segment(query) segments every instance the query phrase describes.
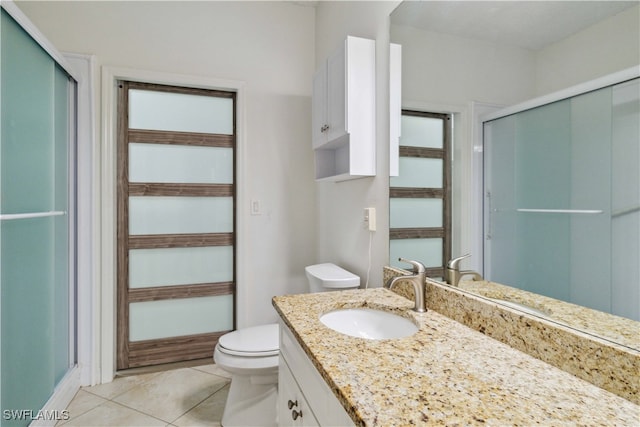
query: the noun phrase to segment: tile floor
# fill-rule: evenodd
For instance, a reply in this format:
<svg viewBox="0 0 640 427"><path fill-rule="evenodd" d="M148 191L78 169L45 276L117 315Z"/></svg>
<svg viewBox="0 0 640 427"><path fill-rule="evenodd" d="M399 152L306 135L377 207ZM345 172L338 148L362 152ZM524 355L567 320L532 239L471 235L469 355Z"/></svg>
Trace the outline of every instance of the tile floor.
<svg viewBox="0 0 640 427"><path fill-rule="evenodd" d="M68 407L70 419L60 423L57 426L177 426L219 426L230 383L230 375L213 364L128 376L118 377L110 383L80 389Z"/></svg>

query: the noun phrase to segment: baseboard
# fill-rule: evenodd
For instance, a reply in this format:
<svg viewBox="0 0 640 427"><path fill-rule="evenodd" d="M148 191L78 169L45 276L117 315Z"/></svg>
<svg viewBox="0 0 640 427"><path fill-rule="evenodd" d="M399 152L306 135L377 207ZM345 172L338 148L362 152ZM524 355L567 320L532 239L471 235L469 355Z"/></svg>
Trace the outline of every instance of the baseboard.
<svg viewBox="0 0 640 427"><path fill-rule="evenodd" d="M30 426L38 427L43 426L55 426L57 422L67 420L69 415L66 409L73 398L76 394L80 387L80 369L75 365L62 379L56 387L53 394L40 411L33 416L37 417L31 422Z"/></svg>

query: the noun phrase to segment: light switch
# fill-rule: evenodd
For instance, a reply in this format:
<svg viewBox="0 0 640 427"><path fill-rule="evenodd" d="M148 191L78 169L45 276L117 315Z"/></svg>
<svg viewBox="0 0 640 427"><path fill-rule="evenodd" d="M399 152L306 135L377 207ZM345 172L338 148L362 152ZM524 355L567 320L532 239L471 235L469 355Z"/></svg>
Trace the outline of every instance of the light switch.
<svg viewBox="0 0 640 427"><path fill-rule="evenodd" d="M250 211L251 215L261 215L261 204L259 200L254 199L250 201Z"/></svg>

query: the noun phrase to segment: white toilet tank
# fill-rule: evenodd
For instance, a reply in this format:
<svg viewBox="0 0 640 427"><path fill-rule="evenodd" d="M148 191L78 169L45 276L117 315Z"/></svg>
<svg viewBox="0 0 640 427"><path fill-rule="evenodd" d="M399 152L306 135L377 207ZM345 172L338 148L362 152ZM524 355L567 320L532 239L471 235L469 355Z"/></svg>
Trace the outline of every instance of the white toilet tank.
<svg viewBox="0 0 640 427"><path fill-rule="evenodd" d="M327 291L332 291L358 288L360 285L360 277L332 263L324 263L308 266L305 269L306 275L308 279L311 293Z"/></svg>

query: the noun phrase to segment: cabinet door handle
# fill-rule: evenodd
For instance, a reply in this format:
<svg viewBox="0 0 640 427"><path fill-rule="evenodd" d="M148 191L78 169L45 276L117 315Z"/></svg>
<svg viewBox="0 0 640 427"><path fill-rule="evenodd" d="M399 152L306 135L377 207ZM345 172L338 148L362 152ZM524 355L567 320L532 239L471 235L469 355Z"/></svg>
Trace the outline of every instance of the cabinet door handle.
<svg viewBox="0 0 640 427"><path fill-rule="evenodd" d="M302 418L302 411L298 411L294 410L292 412L292 419L295 420L299 417Z"/></svg>
<svg viewBox="0 0 640 427"><path fill-rule="evenodd" d="M296 401L288 400L288 409L290 409L290 411L293 407L297 407L298 405L297 399Z"/></svg>

